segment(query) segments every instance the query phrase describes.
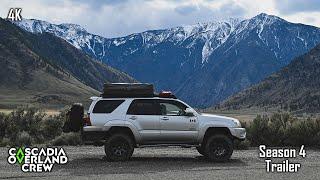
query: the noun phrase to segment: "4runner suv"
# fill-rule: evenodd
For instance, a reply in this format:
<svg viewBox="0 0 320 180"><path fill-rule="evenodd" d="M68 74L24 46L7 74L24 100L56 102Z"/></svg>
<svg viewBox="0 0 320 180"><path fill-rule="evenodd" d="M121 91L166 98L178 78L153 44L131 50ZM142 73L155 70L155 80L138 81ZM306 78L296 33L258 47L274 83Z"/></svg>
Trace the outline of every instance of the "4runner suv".
<svg viewBox="0 0 320 180"><path fill-rule="evenodd" d="M245 140L246 132L237 119L209 114L203 114L196 111L191 107L185 103L166 93L162 93L157 96L147 97L96 97L91 98L92 102L88 111L88 117L84 118L83 127L81 132L83 141L89 144L104 144L107 160L112 161L121 161L128 160L132 155L135 147L140 147L151 145L184 146L195 146L199 153L213 161L223 161L229 159L233 151L233 143L235 139Z"/></svg>

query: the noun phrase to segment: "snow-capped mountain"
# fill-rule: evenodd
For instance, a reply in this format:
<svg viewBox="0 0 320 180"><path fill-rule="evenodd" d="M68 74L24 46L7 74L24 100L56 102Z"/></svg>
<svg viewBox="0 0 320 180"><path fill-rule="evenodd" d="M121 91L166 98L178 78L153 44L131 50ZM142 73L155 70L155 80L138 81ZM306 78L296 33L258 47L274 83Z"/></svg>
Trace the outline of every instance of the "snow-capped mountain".
<svg viewBox="0 0 320 180"><path fill-rule="evenodd" d="M22 21L14 23L23 29L33 33L41 33L45 32L52 33L68 42L77 48L83 50L98 59L102 60L107 58L105 50L113 46L119 46L135 39L141 39L143 48L147 48L152 47L165 41L173 42L177 45L180 45L188 39L190 38L194 39L184 46L191 48L196 42L197 39L205 42L202 51L202 64L206 61L211 53L226 40L235 27L240 21L239 19L230 19L226 22L199 23L195 25L189 25L163 30L148 31L141 33L130 35L129 39L125 37L108 39L100 36L89 33L82 27L76 24L70 24L66 23L58 25L39 20L31 19L25 19ZM133 48L127 48L128 53L132 53L136 50L130 50Z"/></svg>
<svg viewBox="0 0 320 180"><path fill-rule="evenodd" d="M37 20L25 20L15 24L28 31L36 33L49 32L64 39L91 56L127 73L140 81L154 83L158 90L167 89L174 91L178 96L193 105L200 107L210 106L243 89L259 81L288 63L295 57L308 51L320 42L320 29L316 27L288 22L278 17L269 15L263 13L246 20L233 19L223 22L211 22L160 30L152 30L117 38L105 38L89 33L78 25L68 24L56 25Z"/></svg>

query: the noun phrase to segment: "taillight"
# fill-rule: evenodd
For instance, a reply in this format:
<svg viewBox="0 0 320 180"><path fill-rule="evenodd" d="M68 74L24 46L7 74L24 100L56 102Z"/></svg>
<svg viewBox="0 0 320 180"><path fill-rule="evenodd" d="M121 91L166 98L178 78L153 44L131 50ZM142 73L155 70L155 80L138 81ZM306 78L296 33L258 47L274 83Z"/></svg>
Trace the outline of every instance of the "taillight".
<svg viewBox="0 0 320 180"><path fill-rule="evenodd" d="M84 126L91 126L91 124L90 117L88 116L83 118L84 124Z"/></svg>

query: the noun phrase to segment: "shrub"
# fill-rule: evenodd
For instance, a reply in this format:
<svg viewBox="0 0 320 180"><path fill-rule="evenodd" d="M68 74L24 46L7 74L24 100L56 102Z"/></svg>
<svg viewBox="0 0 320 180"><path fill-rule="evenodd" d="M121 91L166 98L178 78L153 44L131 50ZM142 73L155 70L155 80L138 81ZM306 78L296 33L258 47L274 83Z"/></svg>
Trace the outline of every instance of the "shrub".
<svg viewBox="0 0 320 180"><path fill-rule="evenodd" d="M247 138L253 146L257 146L263 144L269 146L301 146L302 144L311 147L320 147L320 119L304 119L300 120L287 113L275 113L269 117L265 115L263 116L258 115L253 121L250 126L247 127Z"/></svg>
<svg viewBox="0 0 320 180"><path fill-rule="evenodd" d="M239 140L235 141L234 142L234 149L242 150L246 150L249 149L249 148L251 145L250 141L247 139L243 141L237 141Z"/></svg>
<svg viewBox="0 0 320 180"><path fill-rule="evenodd" d="M64 111L57 115L52 116L48 116L41 110L36 108L30 107L20 107L9 114L0 113L0 128L5 130L0 132L0 139L4 137L10 139L10 144L15 145L20 145L25 143L25 145L38 144L44 143L49 141L60 135L62 132L62 127L64 123L65 115ZM5 145L6 143L1 142Z"/></svg>
<svg viewBox="0 0 320 180"><path fill-rule="evenodd" d="M247 128L247 139L249 139L252 144L252 145L256 145L267 142L268 134L269 134L268 129L268 118L269 117L265 116L258 115L253 121L251 125Z"/></svg>
<svg viewBox="0 0 320 180"><path fill-rule="evenodd" d="M20 132L24 131L28 133L29 135L30 136L34 138L35 143L42 143L43 139L41 135L41 130L40 126L42 121L46 115L44 112L36 108L30 107L20 107L8 115L6 121L6 136L9 137L12 142L16 141Z"/></svg>
<svg viewBox="0 0 320 180"><path fill-rule="evenodd" d="M7 115L3 113L0 113L0 139L4 137L6 132L6 127Z"/></svg>
<svg viewBox="0 0 320 180"><path fill-rule="evenodd" d="M63 121L58 117L61 115L57 115L53 116L50 116L42 121L41 130L42 134L46 140L50 140L55 138L55 137L60 135L62 132Z"/></svg>
<svg viewBox="0 0 320 180"><path fill-rule="evenodd" d="M51 141L51 145L57 146L66 145L78 145L82 144L80 133L77 133L71 132L69 133L63 133L59 136L55 138L55 139Z"/></svg>
<svg viewBox="0 0 320 180"><path fill-rule="evenodd" d="M7 138L2 138L4 139L0 140L0 147L4 147L10 145L10 140Z"/></svg>
<svg viewBox="0 0 320 180"><path fill-rule="evenodd" d="M30 146L32 142L32 138L31 137L28 133L29 132L23 131L19 133L18 133L17 137L13 145L18 146Z"/></svg>
<svg viewBox="0 0 320 180"><path fill-rule="evenodd" d="M300 146L302 145L319 147L320 145L320 119L311 120L313 119L306 119L308 120L303 120L295 122L292 126L288 132L288 138L286 141L286 143L292 146Z"/></svg>

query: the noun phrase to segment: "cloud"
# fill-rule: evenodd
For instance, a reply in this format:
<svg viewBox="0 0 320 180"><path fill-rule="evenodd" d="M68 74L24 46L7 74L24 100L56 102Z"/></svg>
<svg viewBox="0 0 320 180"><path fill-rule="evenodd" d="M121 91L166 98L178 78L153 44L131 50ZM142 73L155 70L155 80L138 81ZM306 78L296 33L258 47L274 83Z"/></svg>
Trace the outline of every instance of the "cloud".
<svg viewBox="0 0 320 180"><path fill-rule="evenodd" d="M223 4L219 9L219 14L224 14L225 16L232 17L243 17L245 14L245 9L237 4L233 2L228 2L230 3Z"/></svg>
<svg viewBox="0 0 320 180"><path fill-rule="evenodd" d="M55 1L49 0L29 0L27 4L24 0L2 0L0 8L0 17L6 17L10 7L23 7L22 16L25 18L33 18L48 21L55 24L66 23L71 23L78 24L82 26L92 33L101 35L105 37L117 37L153 29L161 29L193 24L200 22L218 21L227 19L231 17L246 18L250 18L262 12L277 15L290 21L305 23L310 23L320 26L320 21L316 13L303 12L301 13L295 13L292 9L314 10L318 9L320 0L308 0L304 1L294 0L290 1L282 0L265 0L260 3L256 3L256 0L104 0L106 1L96 0L89 1L83 0L59 0ZM284 12L289 12L288 8L292 14L284 14ZM286 11L285 6L289 6Z"/></svg>
<svg viewBox="0 0 320 180"><path fill-rule="evenodd" d="M292 14L300 12L320 12L320 1L318 0L275 0L275 4L277 9L283 14Z"/></svg>
<svg viewBox="0 0 320 180"><path fill-rule="evenodd" d="M75 3L85 4L92 8L100 9L101 8L104 6L116 6L125 4L130 0L89 0L91 1L85 0L72 0L74 4Z"/></svg>
<svg viewBox="0 0 320 180"><path fill-rule="evenodd" d="M193 5L185 5L183 6L179 6L174 9L176 12L182 15L186 15L198 10L197 6Z"/></svg>

